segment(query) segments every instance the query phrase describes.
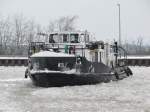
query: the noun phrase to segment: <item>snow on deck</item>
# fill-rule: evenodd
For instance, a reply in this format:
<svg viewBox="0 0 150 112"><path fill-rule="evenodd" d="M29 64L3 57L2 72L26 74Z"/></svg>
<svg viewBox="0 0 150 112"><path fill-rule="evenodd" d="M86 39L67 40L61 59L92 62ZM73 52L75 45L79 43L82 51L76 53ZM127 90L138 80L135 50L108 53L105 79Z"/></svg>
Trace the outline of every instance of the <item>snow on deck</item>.
<svg viewBox="0 0 150 112"><path fill-rule="evenodd" d="M59 53L48 51L43 51L36 53L31 56L32 57L75 57L75 55L68 54L64 53Z"/></svg>

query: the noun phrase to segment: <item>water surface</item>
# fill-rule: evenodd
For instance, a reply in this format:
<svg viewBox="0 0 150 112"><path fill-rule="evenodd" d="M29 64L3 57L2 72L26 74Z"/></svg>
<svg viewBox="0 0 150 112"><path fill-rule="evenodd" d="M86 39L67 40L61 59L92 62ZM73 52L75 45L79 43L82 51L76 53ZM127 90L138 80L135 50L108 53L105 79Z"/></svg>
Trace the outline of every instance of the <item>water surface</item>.
<svg viewBox="0 0 150 112"><path fill-rule="evenodd" d="M103 83L95 85L74 86L58 87L45 88L37 87L33 86L30 79L24 79L25 67L0 67L0 112L150 112L150 67L131 67L135 75L120 81L107 83Z"/></svg>

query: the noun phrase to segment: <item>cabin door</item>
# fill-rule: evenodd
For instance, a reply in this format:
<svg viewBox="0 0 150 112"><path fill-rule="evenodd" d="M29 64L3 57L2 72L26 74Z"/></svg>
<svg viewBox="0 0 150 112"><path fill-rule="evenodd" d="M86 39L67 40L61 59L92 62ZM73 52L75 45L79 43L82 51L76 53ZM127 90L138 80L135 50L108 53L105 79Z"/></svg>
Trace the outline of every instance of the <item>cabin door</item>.
<svg viewBox="0 0 150 112"><path fill-rule="evenodd" d="M95 52L95 62L98 62L98 52Z"/></svg>

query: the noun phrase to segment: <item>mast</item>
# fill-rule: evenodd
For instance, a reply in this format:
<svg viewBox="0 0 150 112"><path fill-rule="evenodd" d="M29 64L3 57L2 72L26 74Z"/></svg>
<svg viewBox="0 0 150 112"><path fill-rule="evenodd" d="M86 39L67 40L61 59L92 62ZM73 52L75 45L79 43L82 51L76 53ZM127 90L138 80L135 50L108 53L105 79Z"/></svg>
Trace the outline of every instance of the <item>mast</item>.
<svg viewBox="0 0 150 112"><path fill-rule="evenodd" d="M119 40L118 38L119 46L121 46L122 45L121 40L121 17L120 4L119 3L117 4L119 11Z"/></svg>

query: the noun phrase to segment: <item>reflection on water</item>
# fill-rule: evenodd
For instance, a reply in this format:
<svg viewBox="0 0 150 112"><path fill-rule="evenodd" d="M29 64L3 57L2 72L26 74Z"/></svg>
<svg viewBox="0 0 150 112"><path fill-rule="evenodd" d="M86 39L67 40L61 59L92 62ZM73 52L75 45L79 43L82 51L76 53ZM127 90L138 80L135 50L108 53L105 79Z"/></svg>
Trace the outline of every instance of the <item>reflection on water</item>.
<svg viewBox="0 0 150 112"><path fill-rule="evenodd" d="M0 67L0 93L1 91L0 98L0 112L57 112L64 112L68 111L69 112L73 111L78 112L94 112L98 111L103 112L142 112L146 112L150 111L150 100L149 102L150 94L150 79L149 75L150 71L150 68L142 67L132 67L134 74L133 76L117 82L105 83L94 85L75 86L57 87L47 88L35 87L32 83L30 79L24 79L24 75L25 67Z"/></svg>

